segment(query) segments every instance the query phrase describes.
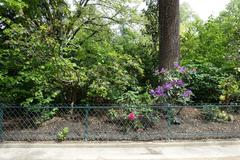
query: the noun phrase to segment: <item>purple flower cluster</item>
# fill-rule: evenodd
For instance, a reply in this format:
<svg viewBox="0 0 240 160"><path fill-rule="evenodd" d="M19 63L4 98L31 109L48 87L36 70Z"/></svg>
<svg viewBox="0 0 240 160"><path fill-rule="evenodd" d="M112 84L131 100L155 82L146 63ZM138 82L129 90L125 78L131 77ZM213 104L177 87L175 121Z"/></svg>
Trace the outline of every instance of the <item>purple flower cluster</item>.
<svg viewBox="0 0 240 160"><path fill-rule="evenodd" d="M186 68L184 67L178 67L178 71L181 73L185 73L186 72Z"/></svg>
<svg viewBox="0 0 240 160"><path fill-rule="evenodd" d="M159 73L163 74L167 72L167 69L163 68L162 68Z"/></svg>
<svg viewBox="0 0 240 160"><path fill-rule="evenodd" d="M181 103L186 104L190 99L193 94L192 91L185 87L188 85L184 83L183 78L189 78L185 75L187 74L191 74L192 69L191 71L190 69L180 65L178 63L174 63L174 68L170 70L163 68L156 70L155 73L160 76L159 79L166 83L164 83L162 84L156 88L151 90L150 93L150 94L154 96L158 102L163 103L169 103L176 104Z"/></svg>
<svg viewBox="0 0 240 160"><path fill-rule="evenodd" d="M181 66L177 63L174 63L174 67L179 71L177 72L184 73L187 71L185 67Z"/></svg>
<svg viewBox="0 0 240 160"><path fill-rule="evenodd" d="M177 68L181 66L176 62L175 64L174 62L174 67Z"/></svg>
<svg viewBox="0 0 240 160"><path fill-rule="evenodd" d="M186 73L187 71L187 69L185 67L181 66L177 63L174 63L174 67L176 68L178 72L182 73ZM164 68L159 69L155 70L154 74L157 75L161 74L165 74L168 70Z"/></svg>
<svg viewBox="0 0 240 160"><path fill-rule="evenodd" d="M163 68L159 69L158 69L154 71L154 75L156 75L165 74L167 71L167 69Z"/></svg>
<svg viewBox="0 0 240 160"><path fill-rule="evenodd" d="M184 84L183 80L174 80L171 82L175 85L179 86L180 87L184 87L185 83Z"/></svg>
<svg viewBox="0 0 240 160"><path fill-rule="evenodd" d="M177 86L180 87L184 87L185 84L184 83L182 80L175 80L168 82L162 85L163 86L158 86L155 90L151 89L153 90L150 90L150 94L154 96L157 96L162 97L166 95L166 92L172 89Z"/></svg>
<svg viewBox="0 0 240 160"><path fill-rule="evenodd" d="M191 90L187 90L181 95L184 97L189 97L193 95L192 91Z"/></svg>
<svg viewBox="0 0 240 160"><path fill-rule="evenodd" d="M165 96L165 91L163 87L162 86L158 86L154 91L153 88L150 92L151 95L156 96L161 96L159 97L164 96Z"/></svg>
<svg viewBox="0 0 240 160"><path fill-rule="evenodd" d="M173 83L171 82L167 82L169 83L165 83L163 86L164 90L166 90L167 91L172 89L173 87Z"/></svg>

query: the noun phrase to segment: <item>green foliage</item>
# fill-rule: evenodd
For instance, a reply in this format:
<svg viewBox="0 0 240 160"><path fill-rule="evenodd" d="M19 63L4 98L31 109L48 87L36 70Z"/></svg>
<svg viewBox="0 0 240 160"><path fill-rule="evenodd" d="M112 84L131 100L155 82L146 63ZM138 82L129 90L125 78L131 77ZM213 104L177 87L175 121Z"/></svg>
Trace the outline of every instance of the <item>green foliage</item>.
<svg viewBox="0 0 240 160"><path fill-rule="evenodd" d="M203 22L198 20L191 24L189 28L185 31L181 38L181 54L182 65L189 65L197 68L197 72L194 76L191 84L194 92L196 96L193 101L199 102L203 102L207 103L219 101L219 97L222 93L222 87L219 88L219 81L222 86L224 82L225 77L239 77L239 74L235 72L236 68L239 68L239 28L239 16L240 6L238 1L233 0L229 4L226 10L222 12L219 17L215 18L209 18L208 22Z"/></svg>
<svg viewBox="0 0 240 160"><path fill-rule="evenodd" d="M125 40L134 35L132 31L124 35L116 35L111 28L112 25L120 24L124 23L129 24L133 22L137 19L134 9L129 8L123 1L116 1L109 3L109 1L100 1L97 5L87 1L83 1L76 5L76 9L72 12L68 7L66 2L61 0L52 2L35 0L34 2L30 1L24 1L21 10L14 9L15 4L5 2L1 7L7 10L14 10L13 16L2 15L0 23L4 26L1 31L0 35L4 37L0 49L1 53L0 58L0 100L3 102L20 103L26 106L36 104L63 103L72 103L91 102L96 103L115 102L120 96L129 91L133 91L140 85L139 80L144 76L141 59L135 53L140 51L133 38L126 41L118 41L113 43L116 38ZM16 16L21 17L21 21L17 21L12 17ZM125 18L130 12L133 17ZM124 48L120 50L117 48Z"/></svg>
<svg viewBox="0 0 240 160"><path fill-rule="evenodd" d="M51 119L55 116L56 116L56 115L59 110L58 108L51 109L47 110L49 109L45 110L47 109L43 110L39 110L39 108L37 108L35 112L39 113L40 115L40 117L37 117L35 121L35 124L38 126L42 124L44 122ZM30 108L31 110L33 109L31 108Z"/></svg>
<svg viewBox="0 0 240 160"><path fill-rule="evenodd" d="M225 77L228 75L221 71L221 69L214 66L210 63L203 63L205 64L199 63L195 63L187 66L190 66L188 67L195 68L196 72L193 72L190 76L190 81L189 86L192 90L195 95L193 98L194 103L195 102L208 103L217 103L219 100L219 96L221 93L221 92L218 86L220 81Z"/></svg>
<svg viewBox="0 0 240 160"><path fill-rule="evenodd" d="M107 116L110 121L116 121L119 117L119 112L117 110L113 109L109 109L107 115Z"/></svg>
<svg viewBox="0 0 240 160"><path fill-rule="evenodd" d="M215 106L206 106L208 107L204 107L202 113L204 119L209 121L220 122L224 122L231 121L233 120L233 116L225 111L222 111L219 107Z"/></svg>
<svg viewBox="0 0 240 160"><path fill-rule="evenodd" d="M198 21L192 24L192 27L189 27L188 31L182 36L182 45L181 49L183 64L189 64L193 63L198 62L202 64L206 63L210 63L214 66L222 69L223 71L227 71L233 69L237 63L231 58L236 54L236 50L234 51L232 46L228 45L232 41L233 35L230 36L229 34L233 34L231 30L228 30L227 26L222 25L222 20L216 19L209 19L208 22L204 23ZM226 29L228 32L226 33Z"/></svg>
<svg viewBox="0 0 240 160"><path fill-rule="evenodd" d="M129 91L121 95L117 101L118 103L125 104L139 104L137 105L146 104L152 104L153 100L151 96L147 93L143 93L141 94L137 91Z"/></svg>
<svg viewBox="0 0 240 160"><path fill-rule="evenodd" d="M157 0L146 1L148 7L141 16L136 9L129 4L130 0L104 0L94 4L94 1L82 0L75 4L75 9L71 10L65 0L54 0L50 1L44 0L2 0L0 8L0 101L4 103L16 103L26 106L38 104L63 103L109 103L152 104L152 99L148 94L149 86L155 86L158 78L153 76L153 71L158 65L158 39L159 35L157 26L158 16ZM236 72L236 68L240 68L239 63L239 28L240 24L239 15L240 6L238 0L232 0L225 11L216 18L211 18L206 22L201 21L185 2L180 6L181 18L181 64L196 68L197 72L193 74L187 83L187 87L191 88L196 95L192 98L196 102L218 102L220 95L224 96L223 92L228 92L233 101L238 101L237 92L231 90L230 82L224 81L225 77L232 76L239 82L239 72ZM176 103L185 104L184 100L180 101L173 99Z"/></svg>
<svg viewBox="0 0 240 160"><path fill-rule="evenodd" d="M225 78L220 81L219 86L219 87L221 91L220 101L223 103L229 104L229 103L233 101L234 102L239 102L240 100L240 81L238 81L235 77L231 75L231 76Z"/></svg>
<svg viewBox="0 0 240 160"><path fill-rule="evenodd" d="M24 8L24 7L28 7L27 6L26 2L25 4L23 0L2 0L1 2L3 7L3 5L7 6L12 9L20 10Z"/></svg>
<svg viewBox="0 0 240 160"><path fill-rule="evenodd" d="M68 127L64 127L61 131L58 132L57 136L57 140L60 142L66 140L66 138L69 132L69 128Z"/></svg>

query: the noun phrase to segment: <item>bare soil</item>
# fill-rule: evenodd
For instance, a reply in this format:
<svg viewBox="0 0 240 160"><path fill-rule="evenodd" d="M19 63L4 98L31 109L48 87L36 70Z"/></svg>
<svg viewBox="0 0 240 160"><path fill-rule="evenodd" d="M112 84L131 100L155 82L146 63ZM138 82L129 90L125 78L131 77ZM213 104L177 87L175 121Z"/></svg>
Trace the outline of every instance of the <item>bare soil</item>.
<svg viewBox="0 0 240 160"><path fill-rule="evenodd" d="M200 110L196 108L184 108L177 117L181 121L180 125L169 124L166 119L166 115L162 114L156 114L157 118L153 124L145 124L146 127L142 129L132 129L131 127L127 127L124 121L110 121L106 114L102 115L95 114L89 115L88 120L84 119L81 115L77 113L72 116L60 115L42 123L41 125L35 126L32 120L22 119L18 117L7 118L4 122L4 127L3 140L10 141L39 141L56 140L57 134L65 127L69 127L69 132L67 136L67 140L138 140L154 140L177 139L210 139L217 138L215 139L228 138L240 138L240 113L231 113L235 120L226 122L212 122L204 120Z"/></svg>

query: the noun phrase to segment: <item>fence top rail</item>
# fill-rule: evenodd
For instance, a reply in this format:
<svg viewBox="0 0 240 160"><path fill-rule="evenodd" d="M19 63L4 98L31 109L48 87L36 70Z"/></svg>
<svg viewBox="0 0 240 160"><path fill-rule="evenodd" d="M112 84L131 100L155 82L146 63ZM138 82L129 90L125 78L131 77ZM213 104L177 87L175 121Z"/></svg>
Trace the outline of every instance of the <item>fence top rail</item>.
<svg viewBox="0 0 240 160"><path fill-rule="evenodd" d="M25 106L14 104L2 104L4 103L0 104L0 108L39 108L47 109L56 108L64 108L68 109L72 108L77 109L111 109L113 108L118 109L132 107L132 108L139 107L146 107L158 109L163 108L190 108L194 107L194 108L213 107L227 108L228 107L235 107L240 108L240 104L239 103L231 104L198 104L182 105L164 104L81 104L77 105L65 104L58 104L40 105L33 105Z"/></svg>

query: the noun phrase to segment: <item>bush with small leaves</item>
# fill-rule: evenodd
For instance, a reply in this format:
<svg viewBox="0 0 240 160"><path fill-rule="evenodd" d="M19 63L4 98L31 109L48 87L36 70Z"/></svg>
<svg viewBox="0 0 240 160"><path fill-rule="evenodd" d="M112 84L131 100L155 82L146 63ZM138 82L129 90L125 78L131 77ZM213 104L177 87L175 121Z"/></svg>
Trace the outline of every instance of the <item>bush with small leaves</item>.
<svg viewBox="0 0 240 160"><path fill-rule="evenodd" d="M206 106L208 107L204 107L202 111L202 115L205 120L216 122L222 122L233 121L234 117L233 119L233 116L225 111L221 110L219 107L215 106Z"/></svg>
<svg viewBox="0 0 240 160"><path fill-rule="evenodd" d="M60 142L66 140L66 138L69 132L69 128L67 127L64 128L60 131L58 132L57 136L57 140Z"/></svg>

